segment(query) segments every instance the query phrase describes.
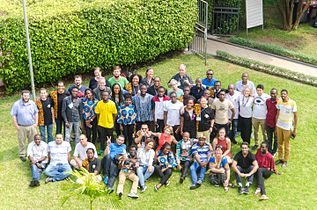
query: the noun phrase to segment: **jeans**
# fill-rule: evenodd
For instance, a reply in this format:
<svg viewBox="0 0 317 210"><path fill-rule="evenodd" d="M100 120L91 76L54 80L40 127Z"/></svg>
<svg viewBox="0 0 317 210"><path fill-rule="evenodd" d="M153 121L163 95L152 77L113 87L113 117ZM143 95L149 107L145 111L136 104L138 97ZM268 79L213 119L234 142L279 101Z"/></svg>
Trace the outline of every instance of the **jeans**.
<svg viewBox="0 0 317 210"><path fill-rule="evenodd" d="M259 168L256 174L258 185L261 190L261 195L266 195L265 187L264 184L264 180L265 178L269 178L272 174L272 171L270 171L266 168Z"/></svg>
<svg viewBox="0 0 317 210"><path fill-rule="evenodd" d="M273 156L277 151L277 135L275 133L275 127L272 128L266 125L266 129L268 141L268 150ZM274 134L274 139L273 137Z"/></svg>
<svg viewBox="0 0 317 210"><path fill-rule="evenodd" d="M172 168L168 168L167 170L163 172L161 171L161 167L159 166L155 166L155 169L160 177L161 177L160 183L161 185L166 184L166 183L171 176L172 174Z"/></svg>
<svg viewBox="0 0 317 210"><path fill-rule="evenodd" d="M63 131L63 135L65 138L65 123L63 119L57 119L56 117L55 121L56 125L56 134L62 134L62 129Z"/></svg>
<svg viewBox="0 0 317 210"><path fill-rule="evenodd" d="M241 133L241 137L243 141L244 142L248 142L250 144L251 135L252 131L252 118L244 118L240 116L239 117L239 124Z"/></svg>
<svg viewBox="0 0 317 210"><path fill-rule="evenodd" d="M41 140L45 142L49 142L53 141L52 131L53 129L53 124L51 124L49 125L39 126L40 133L41 137ZM47 131L47 138L48 136L47 140L49 141L46 141L46 136L45 127Z"/></svg>
<svg viewBox="0 0 317 210"><path fill-rule="evenodd" d="M98 131L100 144L100 148L101 150L105 150L105 143L107 140L107 136L109 139L109 137L111 138L111 142L114 142L113 135L113 128L105 128L101 126L98 126Z"/></svg>
<svg viewBox="0 0 317 210"><path fill-rule="evenodd" d="M237 170L238 168L239 172L244 173L248 173L253 169L253 165L246 169L244 169L237 165ZM236 181L239 186L239 182L240 183L242 184L242 180L240 176L236 173L235 172ZM250 185L252 185L254 176L254 174L250 175L252 176L246 177L248 183L249 181Z"/></svg>
<svg viewBox="0 0 317 210"><path fill-rule="evenodd" d="M85 122L83 123L84 125L85 130L87 138L88 141L93 143L94 144L96 143L97 135L97 120L96 118L91 122L90 123L92 127L90 128L87 126Z"/></svg>
<svg viewBox="0 0 317 210"><path fill-rule="evenodd" d="M186 160L187 161L180 161L181 167L182 165L181 173L181 177L184 178L187 176L187 172L189 168L190 164L190 161Z"/></svg>
<svg viewBox="0 0 317 210"><path fill-rule="evenodd" d="M192 184L195 185L196 185L196 184L198 180L203 181L204 179L205 173L206 171L206 167L201 167L199 163L195 161L190 167L190 172L192 179ZM199 176L200 177L197 177L197 173L198 169L200 171Z"/></svg>
<svg viewBox="0 0 317 210"><path fill-rule="evenodd" d="M108 177L108 187L112 188L114 184L116 176L117 178L119 171L119 170L116 164L111 160L110 155L105 155L101 162L102 170L103 175Z"/></svg>
<svg viewBox="0 0 317 210"><path fill-rule="evenodd" d="M65 127L65 141L70 142L71 133L72 129L74 130L75 138L75 144L76 146L78 142L79 144L80 128L80 121L78 122L69 122L69 128Z"/></svg>
<svg viewBox="0 0 317 210"><path fill-rule="evenodd" d="M231 128L229 132L229 138L230 138L232 142L236 142L235 137L237 136L238 130L238 119L233 119L233 120L230 127Z"/></svg>
<svg viewBox="0 0 317 210"><path fill-rule="evenodd" d="M226 177L226 173L211 173L209 176L209 180L211 184L216 185L223 185L226 180L227 176Z"/></svg>
<svg viewBox="0 0 317 210"><path fill-rule="evenodd" d="M50 177L52 177L54 181L59 181L63 180L71 175L65 172L72 172L71 166L67 163L66 164L62 164L58 163L57 165L53 165L49 164L45 171L45 174Z"/></svg>
<svg viewBox="0 0 317 210"><path fill-rule="evenodd" d="M31 164L32 180L35 181L39 181L40 179L41 173L42 173L44 169L40 168L38 168L35 164ZM46 164L41 164L45 167Z"/></svg>
<svg viewBox="0 0 317 210"><path fill-rule="evenodd" d="M123 125L123 134L125 138L125 144L128 145L126 146L130 148L133 143L134 143L133 136L134 128L134 124L130 124L132 125Z"/></svg>
<svg viewBox="0 0 317 210"><path fill-rule="evenodd" d="M141 187L144 187L145 185L144 181L145 182L153 173L154 171L154 167L151 173L150 171L149 173L148 166L139 166L141 167L137 168L137 174L139 178L139 182Z"/></svg>

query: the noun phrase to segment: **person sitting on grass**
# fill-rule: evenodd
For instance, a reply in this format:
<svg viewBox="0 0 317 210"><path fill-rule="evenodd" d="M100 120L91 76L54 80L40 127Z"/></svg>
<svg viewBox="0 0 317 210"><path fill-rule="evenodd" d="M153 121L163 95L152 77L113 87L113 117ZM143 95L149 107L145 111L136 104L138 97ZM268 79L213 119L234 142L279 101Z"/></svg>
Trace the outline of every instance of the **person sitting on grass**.
<svg viewBox="0 0 317 210"><path fill-rule="evenodd" d="M151 137L153 132L149 131L149 129L148 125L144 123L144 124L141 125L141 129L138 131L136 133L134 140L135 144L139 147L137 148L143 148L145 147L145 143L146 139Z"/></svg>
<svg viewBox="0 0 317 210"><path fill-rule="evenodd" d="M228 192L229 188L228 188L230 177L230 169L228 161L226 157L227 156L223 156L223 152L221 148L220 146L216 147L214 156L211 157L209 163L210 174L209 177L211 184L218 186L223 185L225 193L226 192Z"/></svg>
<svg viewBox="0 0 317 210"><path fill-rule="evenodd" d="M45 168L47 161L48 152L47 151L47 143L41 140L41 136L39 134L35 134L34 139L28 146L27 151L27 156L30 161L31 170L32 172L32 181L31 181L29 186L31 187L40 186L40 182L39 182L41 174Z"/></svg>
<svg viewBox="0 0 317 210"><path fill-rule="evenodd" d="M181 172L181 176L179 182L182 183L185 179L187 175L187 172L189 168L191 161L191 148L194 142L194 139L190 139L190 134L187 132L185 132L184 131L182 140L179 141L177 145L176 152L176 160L179 168Z"/></svg>
<svg viewBox="0 0 317 210"><path fill-rule="evenodd" d="M172 174L172 169L177 166L177 164L173 154L171 150L171 145L166 142L162 147L158 154L157 161L158 159L158 165L155 166L155 168L157 172L161 178L160 183L154 186L155 191L157 192L162 185L168 186L169 185L169 181L168 181Z"/></svg>
<svg viewBox="0 0 317 210"><path fill-rule="evenodd" d="M276 173L275 164L273 156L268 152L268 143L266 142L262 142L261 145L260 150L259 148L255 156L255 157L258 163L259 168L256 175L258 186L255 192L255 195L261 194L260 200L267 200L268 198L266 194L264 183L264 179L269 177L274 173Z"/></svg>
<svg viewBox="0 0 317 210"><path fill-rule="evenodd" d="M197 188L200 187L204 179L205 174L207 166L209 160L211 155L210 147L211 146L206 143L206 136L205 138L204 136L199 138L198 143L194 144L192 147L191 153L192 153L194 160L193 164L190 167L190 172L192 179L192 186L189 188L192 190ZM199 176L197 179L197 173L199 170Z"/></svg>
<svg viewBox="0 0 317 210"><path fill-rule="evenodd" d="M119 172L119 169L116 160L116 156L126 154L126 146L124 143L125 140L123 135L119 135L116 140L116 143L111 143L111 139L109 138L108 137L107 143L107 147L105 151L105 155L101 161L102 169L104 177L104 182L107 186L111 194L112 191L113 193L113 186L116 178Z"/></svg>
<svg viewBox="0 0 317 210"><path fill-rule="evenodd" d="M148 138L145 142L145 146L143 149L142 147L138 149L137 154L140 164L140 165L137 169L137 174L139 178L139 183L141 188L141 192L144 192L146 189L147 188L144 182L153 174L154 170L153 163L155 155L155 151L153 149L155 143L153 139L152 138Z"/></svg>
<svg viewBox="0 0 317 210"><path fill-rule="evenodd" d="M178 142L177 141L173 135L173 128L170 126L165 126L163 133L152 133L152 135L158 138L158 145L156 151L157 155L161 149L164 144L167 143L172 146L173 142L176 146Z"/></svg>
<svg viewBox="0 0 317 210"><path fill-rule="evenodd" d="M232 164L232 168L235 173L237 185L238 185L238 190L239 194L248 194L249 192L249 188L252 184L254 175L256 172L258 168L258 164L256 160L254 155L249 151L249 143L244 141L241 145L241 151L237 153L234 157L233 163ZM242 179L244 176L247 180L247 181L244 188L242 184Z"/></svg>
<svg viewBox="0 0 317 210"><path fill-rule="evenodd" d="M90 173L94 173L95 175L99 175L101 168L101 162L96 156L96 150L95 150L92 148L88 148L86 151L87 158L82 162L82 166Z"/></svg>
<svg viewBox="0 0 317 210"><path fill-rule="evenodd" d="M226 136L226 132L225 128L220 128L216 137L217 138L214 138L212 145L214 151L217 147L221 148L222 152L223 152L223 156L226 157L227 160L230 165L232 162L231 144L231 143L230 139Z"/></svg>
<svg viewBox="0 0 317 210"><path fill-rule="evenodd" d="M55 141L49 142L48 145L48 150L49 164L46 169L45 173L48 177L46 178L45 183L59 181L63 180L70 176L70 172L72 171L71 167L69 163L70 159L71 146L70 146L69 142L65 141L63 141L63 135L61 134L57 134L56 137Z"/></svg>
<svg viewBox="0 0 317 210"><path fill-rule="evenodd" d="M92 148L94 151L95 158L99 158L98 157L95 146L93 143L89 142L88 141L87 137L83 134L81 134L80 137L80 142L76 144L73 156L74 160L73 158L70 162L71 166L72 166L77 169L80 169L82 166L83 161L87 158L87 154L86 152L88 148Z"/></svg>
<svg viewBox="0 0 317 210"><path fill-rule="evenodd" d="M120 154L116 156L116 159L118 163L118 168L121 169L119 173L119 181L117 189L117 194L120 200L122 198L124 186L126 178L130 179L133 182L130 193L129 192L128 197L133 198L138 198L137 191L137 190L139 179L135 172L137 167L139 167L139 163L137 160L136 150L136 146L132 145L129 150L129 154Z"/></svg>

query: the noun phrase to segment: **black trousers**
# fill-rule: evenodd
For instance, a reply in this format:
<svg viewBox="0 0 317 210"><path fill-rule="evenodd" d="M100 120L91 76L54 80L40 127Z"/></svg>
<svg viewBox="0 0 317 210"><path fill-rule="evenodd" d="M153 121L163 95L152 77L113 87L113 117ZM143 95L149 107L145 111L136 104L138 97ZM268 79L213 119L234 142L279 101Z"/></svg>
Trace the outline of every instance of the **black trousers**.
<svg viewBox="0 0 317 210"><path fill-rule="evenodd" d="M261 189L261 195L266 194L264 183L264 179L267 178L268 178L272 175L272 171L271 171L266 168L259 168L257 171L256 176L259 188Z"/></svg>
<svg viewBox="0 0 317 210"><path fill-rule="evenodd" d="M267 136L268 140L268 150L273 156L277 151L278 145L277 140L277 136L275 134L275 128L276 127L272 128L266 125Z"/></svg>
<svg viewBox="0 0 317 210"><path fill-rule="evenodd" d="M241 133L241 137L243 141L244 142L248 142L250 144L251 135L252 131L252 118L244 118L240 116L239 117L239 125Z"/></svg>
<svg viewBox="0 0 317 210"><path fill-rule="evenodd" d="M189 168L191 162L187 160L185 161L180 161L181 167L182 165L181 173L181 177L185 178L187 176L187 172Z"/></svg>
<svg viewBox="0 0 317 210"><path fill-rule="evenodd" d="M55 119L56 127L56 134L62 134L62 129L63 131L63 135L65 139L65 123L63 119L59 119L57 118Z"/></svg>
<svg viewBox="0 0 317 210"><path fill-rule="evenodd" d="M134 124L130 124L132 125L123 125L123 134L125 138L125 143L130 149L131 145L135 144L134 143L133 136L134 128Z"/></svg>
<svg viewBox="0 0 317 210"><path fill-rule="evenodd" d="M108 177L108 187L113 187L115 180L115 179L118 175L119 171L119 169L116 164L115 164L113 160L111 160L110 155L105 155L101 161L101 170L103 175Z"/></svg>
<svg viewBox="0 0 317 210"><path fill-rule="evenodd" d="M107 141L107 137L111 137L111 142L114 142L113 135L113 128L105 128L101 126L98 126L98 132L99 136L100 148L101 150L105 150L105 142Z"/></svg>
<svg viewBox="0 0 317 210"><path fill-rule="evenodd" d="M115 123L115 127L114 125L115 129L116 135L117 136L121 135L120 124L116 122Z"/></svg>
<svg viewBox="0 0 317 210"><path fill-rule="evenodd" d="M157 123L156 132L158 132L162 133L164 128L164 118L163 120L157 119Z"/></svg>
<svg viewBox="0 0 317 210"><path fill-rule="evenodd" d="M94 144L96 143L97 137L97 131L98 127L97 123L97 119L95 118L90 124L93 126L90 128L85 124L87 123L84 123L84 127L86 132L86 136L89 142L92 142Z"/></svg>
<svg viewBox="0 0 317 210"><path fill-rule="evenodd" d="M171 176L172 174L172 169L170 168L163 172L161 171L161 167L157 165L156 164L155 169L160 177L161 177L160 183L161 185L166 184L166 183Z"/></svg>

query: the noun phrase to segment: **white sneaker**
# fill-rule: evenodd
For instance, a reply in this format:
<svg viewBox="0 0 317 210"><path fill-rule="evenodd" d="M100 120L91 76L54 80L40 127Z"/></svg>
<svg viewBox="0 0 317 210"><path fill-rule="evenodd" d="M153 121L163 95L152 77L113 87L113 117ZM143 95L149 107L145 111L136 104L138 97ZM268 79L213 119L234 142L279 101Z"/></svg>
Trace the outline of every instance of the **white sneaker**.
<svg viewBox="0 0 317 210"><path fill-rule="evenodd" d="M268 200L269 199L264 193L259 199L260 201L264 200Z"/></svg>
<svg viewBox="0 0 317 210"><path fill-rule="evenodd" d="M144 188L141 187L141 191L142 193L145 192L146 188L147 190L147 186L142 187Z"/></svg>
<svg viewBox="0 0 317 210"><path fill-rule="evenodd" d="M260 194L261 190L260 188L257 188L254 194L256 196Z"/></svg>
<svg viewBox="0 0 317 210"><path fill-rule="evenodd" d="M130 193L129 192L128 197L133 198L138 198L139 196L135 193Z"/></svg>

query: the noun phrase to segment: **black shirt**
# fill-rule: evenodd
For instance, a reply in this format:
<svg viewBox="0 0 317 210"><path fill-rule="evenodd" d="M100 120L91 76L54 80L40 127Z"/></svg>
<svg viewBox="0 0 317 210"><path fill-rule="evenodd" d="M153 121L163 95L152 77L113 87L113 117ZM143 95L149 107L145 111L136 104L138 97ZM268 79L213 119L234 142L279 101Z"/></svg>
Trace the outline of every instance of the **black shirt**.
<svg viewBox="0 0 317 210"><path fill-rule="evenodd" d="M234 160L237 161L237 165L244 169L245 169L249 168L256 159L255 160L255 155L250 152L248 154L245 158L243 155L241 150L240 152L239 152L234 156Z"/></svg>
<svg viewBox="0 0 317 210"><path fill-rule="evenodd" d="M201 119L198 124L198 132L201 132L209 130L211 126L211 122L214 118L214 111L209 107L205 108L202 108L201 111L200 116L197 116L201 118Z"/></svg>
<svg viewBox="0 0 317 210"><path fill-rule="evenodd" d="M89 83L89 88L93 90L93 89L97 88L98 84L98 81L94 78L92 78Z"/></svg>
<svg viewBox="0 0 317 210"><path fill-rule="evenodd" d="M94 158L94 159L93 161L89 161L88 159L89 165L89 171L90 173L94 173L95 169L96 170L99 172L100 172L101 164L100 160L98 158Z"/></svg>
<svg viewBox="0 0 317 210"><path fill-rule="evenodd" d="M62 104L63 100L66 96L66 92L65 92L61 94L59 93L57 93L57 99L58 105L57 118L58 120L62 120L62 112L61 114L62 110Z"/></svg>
<svg viewBox="0 0 317 210"><path fill-rule="evenodd" d="M45 101L41 100L43 112L44 118L44 125L51 125L53 122L53 118L51 109L53 106L52 101L50 97L48 97Z"/></svg>

